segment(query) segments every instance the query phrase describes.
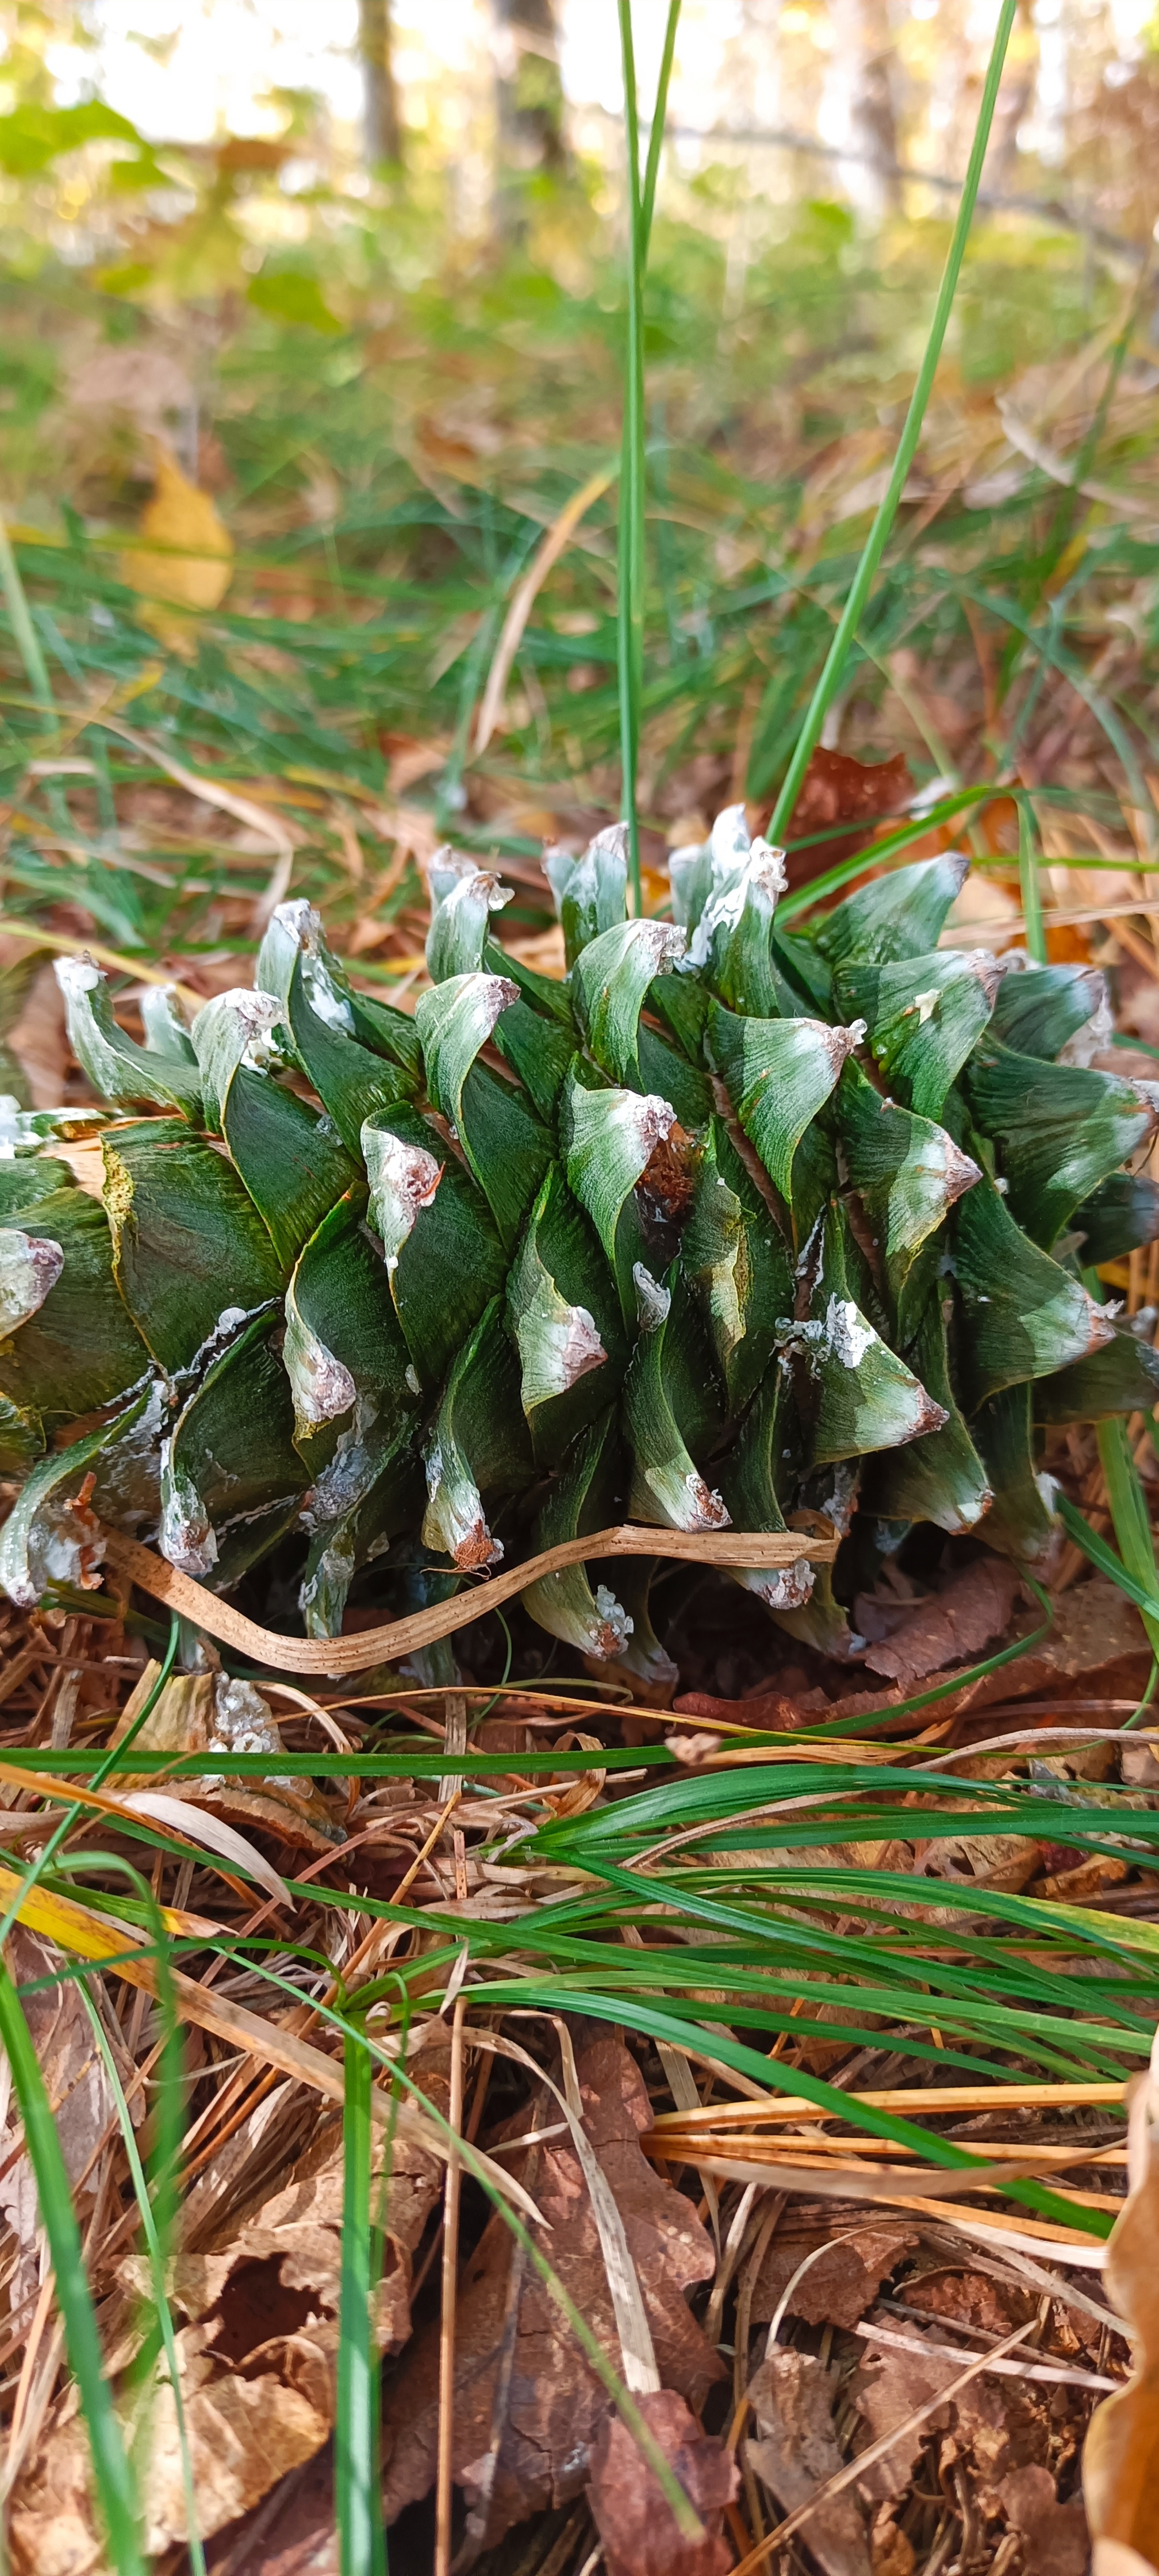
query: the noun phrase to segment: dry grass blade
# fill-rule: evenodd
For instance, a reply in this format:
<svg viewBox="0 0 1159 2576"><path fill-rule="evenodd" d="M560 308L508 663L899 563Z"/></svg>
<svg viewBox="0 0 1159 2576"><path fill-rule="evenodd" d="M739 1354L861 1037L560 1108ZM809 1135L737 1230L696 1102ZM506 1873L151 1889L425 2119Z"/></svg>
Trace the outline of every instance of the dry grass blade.
<svg viewBox="0 0 1159 2576"><path fill-rule="evenodd" d="M547 577L589 509L615 479L615 468L598 469L562 508L514 593L502 628L481 701L475 731L474 748L477 756L486 750L501 716L508 680L534 602Z"/></svg>
<svg viewBox="0 0 1159 2576"><path fill-rule="evenodd" d="M726 2155L703 2152L694 2144L666 2149L661 2161L695 2162L698 2170L750 2185L756 2180L778 2191L844 2200L861 2200L885 2206L904 2206L911 2202L932 2208L937 2200L964 2189L988 2191L1012 2181L1055 2172L1055 2164L1027 2157L1014 2164L981 2165L964 2177L961 2173L946 2174L922 2168L869 2170L835 2159L795 2164L775 2152ZM1060 2195L1074 2199L1077 2206L1118 2209L1118 2201L1103 2195L1071 2193L1064 2189Z"/></svg>
<svg viewBox="0 0 1159 2576"><path fill-rule="evenodd" d="M858 2105L919 2117L932 2111L943 2113L1010 2111L1122 2104L1126 2093L1122 2083L1061 2083L1014 2085L958 2085L849 2092L845 2098L850 2108L841 2115L854 2123ZM794 2122L807 2114L812 2121L837 2116L829 2107L786 2096L717 2103L657 2114L653 2127L656 2134L687 2130L690 2126L708 2131Z"/></svg>
<svg viewBox="0 0 1159 2576"><path fill-rule="evenodd" d="M264 835L279 856L291 858L297 845L295 837L280 817L261 804L230 789L210 776L194 772L153 741L112 717L98 715L89 720L128 743L144 759L173 779L186 793L231 815L250 829Z"/></svg>
<svg viewBox="0 0 1159 2576"><path fill-rule="evenodd" d="M1040 2364L996 2358L987 2358L987 2369L995 2375L1013 2378L1022 2378L1047 2384L1118 2390L1123 2383L1102 2373L1076 2371L1061 2365ZM913 2338L897 2334L861 2319L850 2329L861 2338L876 2345L904 2351L913 2349ZM977 2357L956 2346L928 2342L922 2348L940 2358L962 2363Z"/></svg>
<svg viewBox="0 0 1159 2576"><path fill-rule="evenodd" d="M213 1638L253 1660L280 1669L337 1676L369 1670L382 1661L413 1655L516 1596L543 1577L593 1558L618 1555L667 1558L702 1565L785 1568L803 1557L814 1563L831 1563L838 1541L797 1534L727 1532L693 1536L674 1530L623 1524L564 1541L492 1578L478 1589L384 1626L333 1639L301 1640L262 1628L135 1540L108 1529L105 1533L105 1553L113 1567Z"/></svg>
<svg viewBox="0 0 1159 2576"><path fill-rule="evenodd" d="M277 1900L289 1902L289 1889L263 1853L247 1838L223 1820L150 1788L134 1790L118 1798L80 1784L69 1784L69 1802L114 1818L146 1817L162 1824L173 1836L195 1848L203 1845L247 1872ZM31 1794L58 1802L61 1792L60 1781L0 1761L0 1779Z"/></svg>
<svg viewBox="0 0 1159 2576"><path fill-rule="evenodd" d="M136 982L173 990L194 1009L201 1007L204 994L165 971L135 957L129 957L88 936L66 936L54 930L28 924L3 916L0 920L0 936L14 938L64 955L89 957L110 971Z"/></svg>

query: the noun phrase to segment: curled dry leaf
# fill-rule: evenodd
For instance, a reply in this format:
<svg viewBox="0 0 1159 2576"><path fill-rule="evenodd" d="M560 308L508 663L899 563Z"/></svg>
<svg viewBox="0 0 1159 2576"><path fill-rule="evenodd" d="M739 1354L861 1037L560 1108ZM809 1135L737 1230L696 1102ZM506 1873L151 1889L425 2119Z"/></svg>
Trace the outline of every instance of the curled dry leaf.
<svg viewBox="0 0 1159 2576"><path fill-rule="evenodd" d="M208 2232L200 2250L176 2257L172 2295L192 2323L211 2321L214 2354L248 2369L276 2358L285 2376L309 2377L311 2399L328 2418L333 2412L330 2372L336 2347L341 2271L343 2164L340 2125L333 2122L323 2130L278 2189L264 2196L240 2222L230 2221L227 2241ZM412 2141L395 2134L384 2218L385 2252L375 2305L375 2323L381 2350L396 2350L409 2334L411 2259L441 2185L441 2164ZM299 2354L297 2336L306 2338Z"/></svg>
<svg viewBox="0 0 1159 2576"><path fill-rule="evenodd" d="M818 2358L795 2349L775 2348L751 2379L748 2394L757 2420L758 2438L746 2442L746 2461L783 2513L803 2506L844 2465L832 2423L835 2379ZM864 2508L855 2494L848 2489L820 2503L807 2524L807 2546L826 2576L872 2576Z"/></svg>
<svg viewBox="0 0 1159 2576"><path fill-rule="evenodd" d="M1149 2075L1137 2081L1131 2103L1129 2133L1129 2195L1109 2242L1103 2282L1136 2341L1133 2375L1124 2389L1099 2405L1089 2427L1083 2458L1084 2487L1094 2544L1093 2576L1152 2576L1159 2567L1159 2036L1157 2032Z"/></svg>
<svg viewBox="0 0 1159 2576"><path fill-rule="evenodd" d="M610 2408L606 2393L547 2288L500 2217L493 2216L464 2272L457 2300L453 2472L468 2496L472 2547L492 2546L514 2522L576 2495L584 2484L595 2437ZM637 2142L651 2115L640 2073L621 2039L603 2036L576 2053L585 2129L619 2207L643 2296L662 2384L697 2408L724 2369L686 2306L686 2292L715 2269L711 2242L687 2199L653 2172ZM541 2239L546 2257L618 2371L621 2367L619 2338L594 2215L575 2148L567 2136L551 2138L503 2160L534 2196L552 2232ZM435 2475L440 2331L434 2323L417 2335L387 2393L386 2519L428 2491ZM508 2126L512 2138L557 2122L557 2106L545 2088Z"/></svg>
<svg viewBox="0 0 1159 2576"><path fill-rule="evenodd" d="M735 2497L739 2477L735 2463L720 2441L704 2434L682 2398L668 2388L639 2398L640 2413L673 2469L703 2527L701 2538L687 2537L679 2529L672 2508L619 2415L607 2415L593 2443L588 2499L602 2546L605 2576L726 2576L733 2554L722 2533L724 2509Z"/></svg>
<svg viewBox="0 0 1159 2576"><path fill-rule="evenodd" d="M272 1770L268 1777L232 1779L221 1775L165 1781L165 1797L213 1807L240 1824L270 1831L290 1845L322 1853L341 1839L341 1827L314 1782L276 1772L282 1739L268 1703L251 1683L219 1673L177 1675L168 1682L135 1742L139 1750L191 1753L269 1752ZM113 1731L112 1743L122 1742L157 1679L158 1665L147 1664ZM156 1785L151 1776L125 1774L116 1779L117 1794L154 1791Z"/></svg>
<svg viewBox="0 0 1159 2576"><path fill-rule="evenodd" d="M585 1812L602 1796L607 1774L601 1767L566 1776L562 1785L544 1790L545 1803L556 1818L572 1817ZM568 1730L556 1742L558 1751L574 1748L597 1752L602 1749L601 1738L576 1730Z"/></svg>
<svg viewBox="0 0 1159 2576"><path fill-rule="evenodd" d="M753 2290L752 2322L770 2322L788 2290L787 2314L814 2323L829 2323L849 2329L867 2312L883 2280L918 2243L917 2234L903 2225L880 2221L865 2223L852 2203L823 2211L806 2203L785 2212L767 2249Z"/></svg>

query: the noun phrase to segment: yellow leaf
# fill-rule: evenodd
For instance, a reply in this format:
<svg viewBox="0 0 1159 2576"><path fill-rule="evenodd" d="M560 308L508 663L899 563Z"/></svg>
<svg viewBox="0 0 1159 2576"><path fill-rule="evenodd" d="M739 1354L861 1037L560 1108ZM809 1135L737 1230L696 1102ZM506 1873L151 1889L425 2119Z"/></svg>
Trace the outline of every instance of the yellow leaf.
<svg viewBox="0 0 1159 2576"><path fill-rule="evenodd" d="M185 476L169 451L160 441L155 442L155 488L137 526L145 547L125 552L120 561L123 580L148 600L166 604L150 611L146 619L165 642L179 645L187 640L184 621L166 614L167 605L184 612L215 609L224 598L232 578L233 544L212 500Z"/></svg>
<svg viewBox="0 0 1159 2576"><path fill-rule="evenodd" d="M0 1904L7 1907L18 1894L17 1919L41 1937L96 1964L114 1957L120 1962L132 1945L144 1943L150 1936L103 1913L99 1915L75 1901L38 1884L22 1895L20 1874L0 1864ZM221 1938L221 1928L208 1919L161 1905L158 1910L163 1926L175 1936ZM130 1959L123 1970L128 1982L137 1982L137 1961Z"/></svg>
<svg viewBox="0 0 1159 2576"><path fill-rule="evenodd" d="M17 1920L64 1951L98 1966L112 1961L115 1976L157 1998L159 1989L157 1973L142 1932L39 1884L25 1890L19 1873L0 1863L0 1910L13 1905ZM280 2024L217 1995L175 1967L166 1980L179 2018L201 2027L224 2042L342 2106L346 2094L342 2064ZM371 2095L371 2118L442 2159L449 2154L448 2138L424 2112L408 2101L392 2102L388 2093L376 2085ZM539 2226L545 2222L525 2186L477 2149L473 2166L480 2177ZM183 1931L202 1920L161 1907L166 1928Z"/></svg>

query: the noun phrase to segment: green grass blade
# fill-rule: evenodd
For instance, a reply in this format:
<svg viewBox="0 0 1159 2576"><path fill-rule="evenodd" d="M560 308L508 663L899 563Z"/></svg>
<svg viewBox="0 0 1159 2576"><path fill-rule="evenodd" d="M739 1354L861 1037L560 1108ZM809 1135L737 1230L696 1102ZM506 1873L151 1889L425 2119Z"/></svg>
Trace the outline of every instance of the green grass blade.
<svg viewBox="0 0 1159 2576"><path fill-rule="evenodd" d="M1145 1593L1159 1594L1155 1554L1146 1494L1133 1454L1127 1421L1121 1416L1111 1416L1097 1424L1097 1442L1115 1534L1123 1563ZM1159 1616L1140 1610L1153 1655L1159 1655Z"/></svg>
<svg viewBox="0 0 1159 2576"><path fill-rule="evenodd" d="M1134 1458L1128 1422L1122 1416L1109 1416L1096 1424L1096 1437L1111 1516L1123 1567L1146 1598L1159 1600L1159 1579L1146 1490ZM1142 1599L1136 1599L1154 1658L1159 1656L1159 1611L1146 1608ZM1087 1268L1082 1274L1089 1293L1098 1301L1102 1295L1102 1284L1096 1272ZM1111 1575L1124 1588L1118 1572Z"/></svg>
<svg viewBox="0 0 1159 2576"><path fill-rule="evenodd" d="M1084 1514L1063 1494L1056 1498L1055 1509L1069 1535L1098 1570L1108 1577L1145 1616L1159 1620L1159 1585L1137 1581L1122 1560L1102 1537L1092 1529Z"/></svg>
<svg viewBox="0 0 1159 2576"><path fill-rule="evenodd" d="M174 2325L166 2287L167 2247L150 2194L119 2070L86 1979L80 1979L80 1992L117 2109L123 2145L140 2217L149 2262L157 2327L173 2390L181 2462L191 2576L206 2576L205 2556L198 2525L196 2489Z"/></svg>
<svg viewBox="0 0 1159 2576"><path fill-rule="evenodd" d="M1064 676L1082 703L1088 707L1122 766L1133 802L1142 814L1155 814L1157 803L1135 749L1129 725L1123 722L1102 690L1095 686L1079 654L1058 641L1058 603L1050 601L1043 631L1003 592L983 588L976 582L966 585L963 594L1019 634L1033 650L1042 665L1042 678L1052 670ZM1033 703L1028 691L1000 754L1004 765L1012 764Z"/></svg>
<svg viewBox="0 0 1159 2576"><path fill-rule="evenodd" d="M623 809L629 831L629 866L634 908L638 915L642 909L637 791L640 715L643 681L643 609L645 570L645 447L643 330L644 236L640 178L638 106L631 0L618 0L624 90L629 234L627 288L627 322L624 364L622 449L618 509L618 593L617 640Z"/></svg>
<svg viewBox="0 0 1159 2576"><path fill-rule="evenodd" d="M1047 963L1047 950L1038 867L1038 857L1033 812L1028 797L1022 794L1018 801L1019 841L1019 877L1027 952L1032 961L1039 965Z"/></svg>
<svg viewBox="0 0 1159 2576"><path fill-rule="evenodd" d="M645 264L648 253L666 116L668 93L674 55L681 0L669 0L643 189L641 216L641 253Z"/></svg>
<svg viewBox="0 0 1159 2576"><path fill-rule="evenodd" d="M34 699L49 717L56 717L55 703L43 652L32 619L24 587L6 526L0 517L0 584L13 633Z"/></svg>
<svg viewBox="0 0 1159 2576"><path fill-rule="evenodd" d="M386 2563L380 2487L380 2439L379 2360L373 2318L377 2281L375 2231L372 2221L372 2060L363 2036L348 2030L344 2046L344 2179L335 2451L335 2494L341 2576L382 2576Z"/></svg>
<svg viewBox="0 0 1159 2576"><path fill-rule="evenodd" d="M146 2576L133 2480L104 2367L96 2319L85 2271L82 2246L67 2175L39 2063L17 1994L6 1968L0 1965L0 2042L7 2056L52 2262L69 2366L74 2379L89 2444L98 2509L116 2576Z"/></svg>
<svg viewBox="0 0 1159 2576"><path fill-rule="evenodd" d="M889 536L916 450L923 420L940 357L973 216L1006 52L1016 13L1017 0L1002 0L958 213L925 350L887 488L876 515L768 827L769 837L775 841L791 815L828 711L841 684L860 620Z"/></svg>
<svg viewBox="0 0 1159 2576"><path fill-rule="evenodd" d="M803 2069L762 2055L721 2029L702 2025L701 2050L774 2091L798 2095L841 2116L848 2107L841 2092ZM606 1997L594 1992L584 1995L582 2008L593 2017L617 2024L628 2020L640 2031L680 2047L689 2044L688 2019L677 2010L660 2007L649 1998ZM985 2160L911 2121L874 2111L861 2104L858 2113L859 2125L872 2134L890 2136L945 2170L967 2170ZM577 1994L550 1981L528 1980L526 1985L481 1988L481 2000L490 1994L498 2010L534 2006L554 2012L580 2009ZM1070 2226L1077 2222L1074 2207L1033 2181L1002 2181L996 2186L1003 2199L1020 2203L1037 2214ZM1109 2235L1111 2222L1102 2212L1084 2209L1078 2223L1093 2235Z"/></svg>

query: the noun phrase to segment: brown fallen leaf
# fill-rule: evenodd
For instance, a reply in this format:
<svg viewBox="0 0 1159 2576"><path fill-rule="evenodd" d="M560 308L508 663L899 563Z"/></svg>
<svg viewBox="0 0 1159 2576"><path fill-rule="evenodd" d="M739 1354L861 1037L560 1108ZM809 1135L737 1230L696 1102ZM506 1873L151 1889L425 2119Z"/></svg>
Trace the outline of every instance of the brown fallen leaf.
<svg viewBox="0 0 1159 2576"><path fill-rule="evenodd" d="M922 1861L922 1876L928 1880L951 1879L958 1883L964 1879L977 1886L1005 1893L1017 1893L1039 1873L1042 1847L1037 1841L1023 1836L1010 1835L978 1836L964 1834L933 1843L914 1846ZM943 1915L935 1915L934 1920L949 1919Z"/></svg>
<svg viewBox="0 0 1159 2576"><path fill-rule="evenodd" d="M272 2365L306 2391L319 2413L331 2420L341 2272L343 2157L340 2122L328 2122L318 2131L282 2186L264 2195L240 2222L232 2211L215 2233L205 2231L198 2251L179 2253L174 2262L170 2297L192 2323L211 2323L213 2357L245 2370ZM412 2140L394 2136L383 2224L385 2249L375 2308L375 2327L382 2352L397 2350L409 2335L411 2259L441 2188L440 2162ZM121 2279L146 2296L150 2277L143 2257L131 2257L121 2268ZM425 2066L424 2080L438 2089L438 2078Z"/></svg>
<svg viewBox="0 0 1159 2576"><path fill-rule="evenodd" d="M254 2504L277 2480L317 2451L329 2428L304 2397L272 2376L222 2376L205 2385L196 2384L204 2357L197 2329L181 2329L177 2339L182 2371L184 2413L201 2529L208 2537ZM10 2510L11 2576L103 2576L108 2563L97 2535L91 2491L89 2447L83 2427L73 2420L57 2431L40 2448L31 2471L19 2481ZM187 2539L183 2466L175 2403L167 2382L157 2382L149 2392L149 2425L141 2475L145 2548L155 2557Z"/></svg>
<svg viewBox="0 0 1159 2576"><path fill-rule="evenodd" d="M789 882L794 888L804 885L872 841L873 835L866 827L883 818L900 814L915 791L904 754L898 754L886 761L867 765L846 754L820 747L814 751L785 833L789 843L810 838L811 847L791 854L788 863ZM825 833L824 839L812 840L817 833Z"/></svg>
<svg viewBox="0 0 1159 2576"><path fill-rule="evenodd" d="M866 2428L864 2448L899 2430L933 2393L959 2375L959 2366L925 2352L914 2329L913 2351L873 2354L859 2365L853 2384L853 2394ZM891 2506L906 2494L920 2452L931 2431L949 2428L950 2412L947 2406L891 2445L883 2457L873 2462L858 2479L858 2490L868 2504Z"/></svg>
<svg viewBox="0 0 1159 2576"><path fill-rule="evenodd" d="M911 2279L906 2292L907 2301L951 2323L1001 2340L1034 2314L1035 2298L1032 2292L969 2270L955 2270L923 2275L918 2282Z"/></svg>
<svg viewBox="0 0 1159 2576"><path fill-rule="evenodd" d="M859 2321L873 2301L884 2278L919 2241L916 2233L902 2224L865 2220L853 2204L835 2204L826 2210L804 2203L785 2213L767 2249L753 2292L752 2321L770 2322L791 2280L810 2255L815 2256L792 2289L786 2313L813 2323L831 2323L848 2329Z"/></svg>
<svg viewBox="0 0 1159 2576"><path fill-rule="evenodd" d="M1016 1568L1000 1558L988 1556L978 1559L890 1628L889 1633L873 1642L871 1610L877 1605L860 1600L854 1606L854 1621L871 1639L863 1659L868 1668L896 1682L903 1692L911 1691L933 1674L981 1659L990 1643L1004 1636L1022 1584Z"/></svg>
<svg viewBox="0 0 1159 2576"><path fill-rule="evenodd" d="M544 2284L497 2214L491 2218L460 2282L456 2315L453 2474L468 2497L472 2547L492 2546L515 2521L575 2496L585 2483L593 2441L610 2408L605 2391ZM725 2371L687 2308L685 2292L714 2272L713 2245L686 2198L654 2172L637 2143L652 2117L642 2078L622 2039L603 2035L576 2053L585 2129L619 2208L643 2296L661 2381L697 2409ZM541 2240L551 2265L616 2367L621 2368L620 2346L596 2222L574 2145L563 2135L499 2159L535 2198L552 2233ZM434 2322L416 2336L387 2391L385 2504L387 2521L429 2490L434 2478L438 2427L439 2328ZM558 2105L544 2087L490 2145L557 2123Z"/></svg>
<svg viewBox="0 0 1159 2576"><path fill-rule="evenodd" d="M688 2538L679 2530L672 2508L619 2415L607 2415L593 2443L588 2500L602 2547L605 2576L726 2576L734 2555L723 2535L723 2512L738 2491L737 2465L719 2440L705 2435L681 2397L668 2388L637 2399L649 2431L658 2442L703 2525L703 2538Z"/></svg>
<svg viewBox="0 0 1159 2576"><path fill-rule="evenodd" d="M38 951L23 963L32 967L32 975L16 973L15 990L3 993L4 1003L10 999L18 1005L10 1022L4 1021L4 1054L14 1060L22 1077L30 1107L37 1109L56 1107L64 1097L71 1054L67 1034L64 1000L51 962L42 964ZM9 985L9 976L0 977L0 985Z"/></svg>
<svg viewBox="0 0 1159 2576"><path fill-rule="evenodd" d="M1138 1613L1111 1581L1095 1574L1056 1599L1054 1623L1043 1643L1009 1665L945 1694L931 1714L940 1718L1049 1694L1062 1717L1069 1697L1123 1699L1136 1703L1144 1690L1150 1670L1150 1650ZM678 1713L771 1731L795 1728L814 1720L837 1721L888 1710L911 1695L900 1683L884 1681L880 1686L827 1699L819 1689L808 1689L791 1698L780 1691L759 1692L738 1700L695 1691L674 1702ZM1006 1642L1015 1643L1044 1624L1038 1606L1014 1615ZM926 1686L951 1680L953 1668L924 1675Z"/></svg>
<svg viewBox="0 0 1159 2576"><path fill-rule="evenodd" d="M746 2462L783 2513L804 2505L844 2465L831 2420L836 2381L818 2358L791 2348L775 2347L754 2375L747 2388L758 2426L758 2437L745 2442ZM806 2527L808 2549L826 2576L873 2576L864 2510L855 2493L849 2488L819 2504Z"/></svg>
<svg viewBox="0 0 1159 2576"><path fill-rule="evenodd" d="M1053 2476L1043 2465L1029 2464L1003 2478L998 2493L1009 2530L1017 2534L1022 2544L1021 2563L1025 2576L1086 2576L1090 2553L1087 2520L1081 2496L1074 2496L1065 2503L1058 2502Z"/></svg>
<svg viewBox="0 0 1159 2576"><path fill-rule="evenodd" d="M333 2425L341 2265L343 2158L340 2122L330 2121L318 2132L288 2178L258 2199L239 2223L233 2207L217 2233L229 2239L173 2258L168 2279L172 2307L186 2319L177 2336L201 2533L207 2539L253 2509L288 2473L300 2468L322 2448ZM84 2440L70 2425L50 2439L16 2492L13 2522L13 2576L94 2576L103 2563L97 2546ZM384 2209L385 2255L374 2315L380 2351L395 2351L409 2334L412 2257L441 2186L441 2165L410 2140L395 2136ZM155 2556L188 2540L177 2416L167 2382L160 2375L150 2390L145 2505L148 2550ZM153 2285L147 2258L133 2255L120 2264L117 2281L125 2304L149 2301ZM124 2336L112 2360L123 2367L138 2336ZM318 2576L326 2558L301 2559L302 2576Z"/></svg>
<svg viewBox="0 0 1159 2576"><path fill-rule="evenodd" d="M342 1840L342 1825L313 1781L276 1772L283 1745L269 1705L252 1683L216 1671L174 1676L169 1680L135 1742L140 1750L195 1753L268 1751L271 1761L270 1777L230 1779L220 1775L163 1781L165 1795L211 1808L238 1823L272 1832L288 1844L321 1853ZM118 1745L129 1731L157 1678L158 1664L147 1664L114 1729L111 1742ZM161 1786L152 1775L117 1775L118 1794Z"/></svg>
<svg viewBox="0 0 1159 2576"><path fill-rule="evenodd" d="M1086 2554L1075 2558L1076 2538L1085 2528L1080 2499L1059 2503L1051 2462L1073 2456L1082 2406L1070 2390L1047 2391L1025 2382L991 2379L981 2374L868 2466L857 2482L864 2501L887 2512L907 2494L921 2448L932 2433L942 2435L936 2471L945 2493L956 2491L964 2515L962 2558L996 2550L1004 2528L1021 2542L1020 2565L1040 2576L1082 2576ZM850 2387L866 2427L866 2441L855 2446L860 2449L901 2427L926 2401L960 2374L960 2362L928 2349L924 2331L906 2323L906 2349L894 2344L887 2357L861 2364ZM1058 2557L1027 2557L1027 2532L1048 2535Z"/></svg>
<svg viewBox="0 0 1159 2576"><path fill-rule="evenodd" d="M1132 2376L1122 2391L1102 2401L1091 2420L1083 2455L1084 2490L1094 2544L1092 2576L1152 2576L1159 2567L1159 2033L1148 2074L1134 2085L1129 2124L1129 2195L1109 2241L1103 2278L1107 2293L1137 2339Z"/></svg>
<svg viewBox="0 0 1159 2576"><path fill-rule="evenodd" d="M1095 1573L1054 1600L1054 1623L1040 1646L1029 1651L1015 1663L985 1677L972 1694L969 1705L976 1708L1012 1700L1056 1695L1062 1707L1068 1695L1140 1698L1150 1671L1150 1651L1139 1614L1114 1583ZM1038 1606L1017 1615L1012 1625L1011 1642L1031 1634L1043 1624Z"/></svg>
<svg viewBox="0 0 1159 2576"><path fill-rule="evenodd" d="M908 2536L894 2520L892 2507L884 2506L879 2508L873 2520L870 2544L873 2576L912 2576L916 2563L916 2553Z"/></svg>
<svg viewBox="0 0 1159 2576"><path fill-rule="evenodd" d="M310 2462L288 2474L270 2495L241 2521L225 2528L207 2554L208 2576L262 2576L340 2576L339 2545L334 2505L332 2445L328 2444Z"/></svg>

